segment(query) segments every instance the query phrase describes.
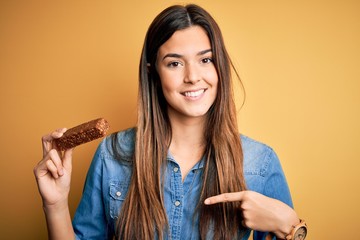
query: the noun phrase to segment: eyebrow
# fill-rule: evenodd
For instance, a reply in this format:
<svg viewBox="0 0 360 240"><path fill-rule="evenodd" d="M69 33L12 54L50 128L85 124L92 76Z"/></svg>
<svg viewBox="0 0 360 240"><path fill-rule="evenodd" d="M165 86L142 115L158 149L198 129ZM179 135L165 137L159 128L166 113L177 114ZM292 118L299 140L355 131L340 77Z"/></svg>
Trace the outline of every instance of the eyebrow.
<svg viewBox="0 0 360 240"><path fill-rule="evenodd" d="M169 53L165 55L162 59L163 60L168 57L178 58L182 58L183 56L183 55L175 53ZM197 53L196 55L199 56L203 55L209 52L212 52L212 49L205 49L207 50L203 50Z"/></svg>

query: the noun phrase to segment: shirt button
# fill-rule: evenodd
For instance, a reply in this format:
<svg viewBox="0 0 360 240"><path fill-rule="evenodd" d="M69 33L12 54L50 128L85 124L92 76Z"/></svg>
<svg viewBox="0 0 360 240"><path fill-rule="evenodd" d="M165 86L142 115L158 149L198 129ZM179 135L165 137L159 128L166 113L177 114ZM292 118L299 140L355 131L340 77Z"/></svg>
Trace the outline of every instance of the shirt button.
<svg viewBox="0 0 360 240"><path fill-rule="evenodd" d="M174 205L175 203L175 206L179 206L181 204L180 201L175 201Z"/></svg>
<svg viewBox="0 0 360 240"><path fill-rule="evenodd" d="M119 190L117 193L116 191L116 194L119 198L121 196L121 192Z"/></svg>
<svg viewBox="0 0 360 240"><path fill-rule="evenodd" d="M174 170L173 168L174 172L178 172L179 168L178 167L174 167Z"/></svg>

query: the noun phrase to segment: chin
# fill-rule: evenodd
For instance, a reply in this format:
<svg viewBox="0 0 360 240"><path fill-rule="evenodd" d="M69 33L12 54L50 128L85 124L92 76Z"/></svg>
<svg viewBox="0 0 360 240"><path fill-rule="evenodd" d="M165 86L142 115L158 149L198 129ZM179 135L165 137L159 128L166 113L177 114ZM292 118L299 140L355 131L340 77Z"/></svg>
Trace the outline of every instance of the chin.
<svg viewBox="0 0 360 240"><path fill-rule="evenodd" d="M195 117L193 118L202 117L206 116L208 111L203 111L199 112L195 112L186 114L190 117Z"/></svg>

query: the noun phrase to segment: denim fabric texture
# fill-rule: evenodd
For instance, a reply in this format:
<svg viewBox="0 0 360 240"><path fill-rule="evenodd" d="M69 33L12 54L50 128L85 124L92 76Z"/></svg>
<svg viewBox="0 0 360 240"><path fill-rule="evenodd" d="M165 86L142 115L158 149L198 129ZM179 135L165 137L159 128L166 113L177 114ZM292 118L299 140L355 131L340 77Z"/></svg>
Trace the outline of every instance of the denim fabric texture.
<svg viewBox="0 0 360 240"><path fill-rule="evenodd" d="M118 133L118 147L124 157L124 161L117 160L113 157L110 137L105 138L99 146L95 154L88 172L82 198L75 214L73 221L76 238L89 240L102 239L113 239L118 215L127 194L132 170L132 166L129 161L134 149L135 129L132 128ZM194 214L202 185L201 178L203 170L204 159L201 160L190 170L183 183L179 166L169 152L167 159L167 167L165 171L164 196L165 207L169 225L169 233L166 239L178 240L191 239L199 239L198 224L199 219ZM292 207L291 195L278 157L272 149L266 145L241 135L244 157L244 172L247 188L283 202ZM254 231L253 236L255 240L265 239L266 233ZM249 239L250 228L243 239Z"/></svg>

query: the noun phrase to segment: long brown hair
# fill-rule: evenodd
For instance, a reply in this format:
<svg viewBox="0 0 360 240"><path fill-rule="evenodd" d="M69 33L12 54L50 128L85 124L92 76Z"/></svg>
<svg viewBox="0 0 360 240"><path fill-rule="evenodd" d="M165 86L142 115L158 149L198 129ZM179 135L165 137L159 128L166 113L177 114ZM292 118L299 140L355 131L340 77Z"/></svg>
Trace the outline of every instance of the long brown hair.
<svg viewBox="0 0 360 240"><path fill-rule="evenodd" d="M161 173L166 161L166 156L172 135L171 128L167 113L167 104L162 92L159 76L155 68L158 49L172 36L175 31L187 28L194 25L202 27L206 31L211 43L214 64L219 78L217 96L207 115L206 132L204 136L207 144L205 153L206 159L203 177L203 184L197 209L199 213L201 238L205 239L210 227L213 229L213 239L230 239L239 238L244 234L244 229L241 225L242 218L238 203L224 203L206 206L202 202L208 197L227 192L238 192L246 189L243 173L243 154L237 126L236 111L232 89L231 70L235 70L226 50L220 29L214 19L201 7L192 4L184 6L176 5L164 10L154 19L147 32L142 52L139 69L139 84L137 125L135 147L133 158L133 171L130 186L119 217L117 229L117 239L153 239L157 237L162 240L167 229L167 219L164 206ZM116 145L113 151L117 151Z"/></svg>

